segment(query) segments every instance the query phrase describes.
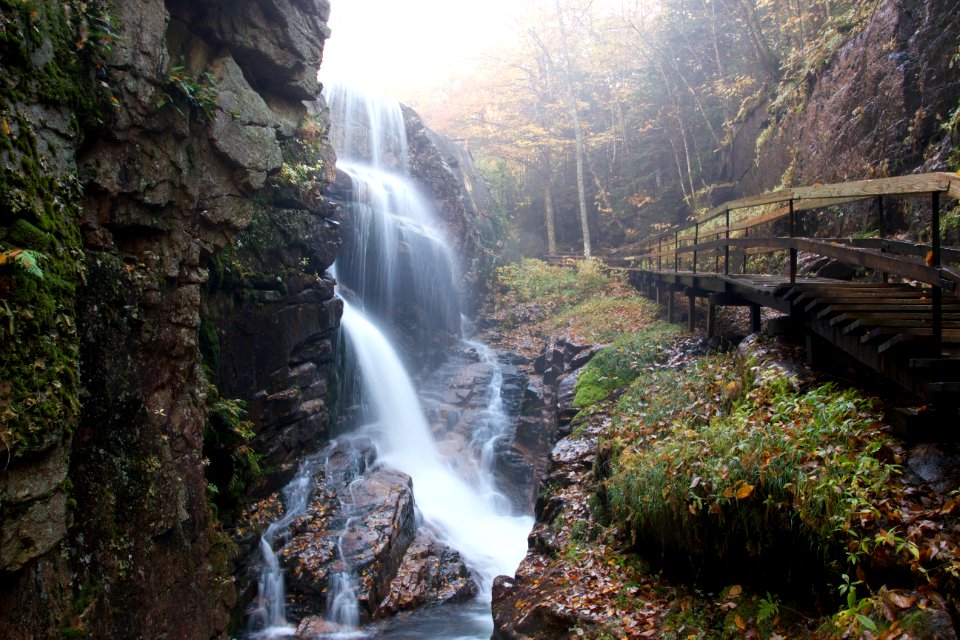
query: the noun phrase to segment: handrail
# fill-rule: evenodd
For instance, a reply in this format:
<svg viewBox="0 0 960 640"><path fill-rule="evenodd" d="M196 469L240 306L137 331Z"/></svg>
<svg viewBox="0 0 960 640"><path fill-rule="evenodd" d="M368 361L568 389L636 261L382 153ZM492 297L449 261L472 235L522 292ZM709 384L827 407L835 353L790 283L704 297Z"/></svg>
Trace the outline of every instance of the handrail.
<svg viewBox="0 0 960 640"><path fill-rule="evenodd" d="M640 253L626 259L634 261L645 261L650 269L672 263L674 272L680 272L681 256L693 254L692 272L697 275L700 255L712 250L718 274L721 252L723 257L723 274L730 274L730 249L739 249L744 255L744 269L747 255L757 250L789 252L789 275L791 284L796 281L798 252L803 251L848 262L883 273L884 281L891 275L929 285L932 289L933 307L933 334L938 345L942 334L941 296L943 290L960 294L960 271L944 267L943 262L960 262L960 250L941 247L940 209L942 196L960 200L960 174L932 173L791 188L728 201L685 223L651 236L639 245ZM931 196L930 244L902 242L879 238L871 242L848 239L801 238L799 231L798 214L805 211L870 199L877 199L880 235L885 235L884 196L909 197L925 195ZM789 235L776 237L751 236L750 229L785 218L789 221ZM772 206L780 206L731 222L731 211Z"/></svg>
<svg viewBox="0 0 960 640"><path fill-rule="evenodd" d="M728 201L682 225L677 225L671 229L649 237L648 242L656 243L657 239L674 236L676 232L694 228L698 224L703 225L725 215L729 211L773 204L788 203L793 199L796 212L855 202L880 196L915 196L937 192L944 194L951 198L960 199L960 175L942 172L929 173L804 187L797 187ZM747 225L752 219L748 219L738 224ZM785 213L786 207L774 211Z"/></svg>

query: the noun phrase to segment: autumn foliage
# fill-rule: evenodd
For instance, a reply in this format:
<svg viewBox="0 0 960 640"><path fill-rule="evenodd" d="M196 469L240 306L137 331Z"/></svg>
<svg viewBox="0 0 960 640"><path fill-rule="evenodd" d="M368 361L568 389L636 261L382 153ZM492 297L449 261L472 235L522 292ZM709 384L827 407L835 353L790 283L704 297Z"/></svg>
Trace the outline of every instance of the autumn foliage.
<svg viewBox="0 0 960 640"><path fill-rule="evenodd" d="M531 549L507 597L520 633L545 633L554 638L667 638L683 640L714 638L922 638L949 622L960 579L960 495L923 481L910 470L911 450L891 433L881 400L816 378L812 372L796 378L739 352L716 353L655 319L655 309L617 286L615 277L588 298L540 312L534 325L516 324L505 339L534 341L543 332L597 336L596 328L630 319L619 338L605 333L607 345L581 371L577 396L580 409L560 457L567 461L547 475L538 506L540 519L531 537ZM560 267L538 266L541 275ZM773 342L761 342L762 349L777 349ZM538 305L534 295L523 304Z"/></svg>

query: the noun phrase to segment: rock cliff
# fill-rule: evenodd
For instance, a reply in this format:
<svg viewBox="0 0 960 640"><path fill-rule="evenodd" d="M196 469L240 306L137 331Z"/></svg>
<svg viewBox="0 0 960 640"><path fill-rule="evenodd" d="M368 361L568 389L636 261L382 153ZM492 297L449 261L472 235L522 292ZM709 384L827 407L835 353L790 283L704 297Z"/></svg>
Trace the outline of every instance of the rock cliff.
<svg viewBox="0 0 960 640"><path fill-rule="evenodd" d="M4 3L0 15L0 173L3 183L0 217L0 297L4 382L0 383L0 436L4 457L0 481L0 625L9 638L110 637L210 638L224 634L236 594L228 572L233 544L215 528L208 505L207 413L216 394L207 377L220 385L220 397L251 399L250 416L262 437L253 443L265 466L280 474L299 446L328 428L329 368L339 311L324 271L332 261L337 236L332 211L316 190L332 166L332 154L318 141L307 164L305 144L322 138L323 116L306 120L305 100L314 100L329 8L325 0L237 0L229 3L146 0L123 2L30 0ZM200 343L208 354L208 375L201 368Z"/></svg>
<svg viewBox="0 0 960 640"><path fill-rule="evenodd" d="M464 301L467 306L476 304L485 292L486 282L495 261L489 242L496 232L486 228L492 206L486 180L477 169L471 155L453 141L427 127L417 113L404 105L403 110L410 150L410 168L412 176L429 196L440 215L457 252L464 275Z"/></svg>
<svg viewBox="0 0 960 640"><path fill-rule="evenodd" d="M810 74L802 85L781 88L775 104L765 103L745 119L722 168L726 178L737 182L740 193L755 194L784 185L835 182L908 173L922 167L929 171L947 170L946 153L954 144L941 128L960 100L960 89L952 60L957 51L956 35L960 29L960 22L955 3L948 0L888 0L881 2L864 29L824 63L822 71ZM829 229L826 233L842 233L844 229Z"/></svg>

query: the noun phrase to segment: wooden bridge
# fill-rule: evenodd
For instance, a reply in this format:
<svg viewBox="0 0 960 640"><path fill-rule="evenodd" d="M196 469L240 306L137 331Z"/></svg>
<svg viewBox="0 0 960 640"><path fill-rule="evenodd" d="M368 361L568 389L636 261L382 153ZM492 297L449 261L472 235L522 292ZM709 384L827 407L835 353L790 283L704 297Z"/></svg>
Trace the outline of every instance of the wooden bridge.
<svg viewBox="0 0 960 640"><path fill-rule="evenodd" d="M827 342L922 400L956 409L960 404L960 274L960 249L941 246L942 206L960 199L960 175L945 173L926 174L789 189L727 202L683 225L645 240L635 256L607 259L610 263L627 268L633 285L661 301L667 300L672 320L674 293L686 296L691 331L697 316L697 299L706 301L707 331L713 334L717 308L730 305L749 306L753 331L759 330L762 306L782 312L793 330L806 333L809 354L818 343ZM844 213L835 207L865 201L860 208L876 221L855 238L807 237L805 228L826 228ZM892 199L907 199L910 213L923 219L924 237L912 240L887 237L887 210ZM817 276L815 266L828 261L857 273L856 281Z"/></svg>

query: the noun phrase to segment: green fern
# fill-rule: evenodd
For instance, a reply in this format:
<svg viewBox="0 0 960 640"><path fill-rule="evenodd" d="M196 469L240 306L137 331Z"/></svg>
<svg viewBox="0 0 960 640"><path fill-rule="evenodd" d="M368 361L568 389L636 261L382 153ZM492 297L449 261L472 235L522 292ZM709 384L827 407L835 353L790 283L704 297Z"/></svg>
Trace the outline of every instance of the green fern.
<svg viewBox="0 0 960 640"><path fill-rule="evenodd" d="M16 265L35 277L40 278L44 278L44 273L39 267L39 261L44 257L44 254L31 250L11 249L12 250L0 252L0 265L11 263Z"/></svg>

